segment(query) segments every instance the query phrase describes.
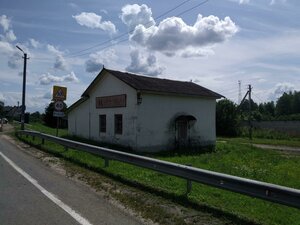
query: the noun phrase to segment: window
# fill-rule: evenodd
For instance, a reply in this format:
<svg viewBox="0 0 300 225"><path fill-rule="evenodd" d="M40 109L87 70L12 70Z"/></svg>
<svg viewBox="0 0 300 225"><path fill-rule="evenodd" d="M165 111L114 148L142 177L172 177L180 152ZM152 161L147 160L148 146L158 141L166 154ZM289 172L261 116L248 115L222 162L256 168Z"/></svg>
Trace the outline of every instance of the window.
<svg viewBox="0 0 300 225"><path fill-rule="evenodd" d="M115 114L114 121L115 119L115 134L122 134L122 126L123 128L122 123L122 114Z"/></svg>
<svg viewBox="0 0 300 225"><path fill-rule="evenodd" d="M99 115L99 127L100 133L105 133L106 131L106 115Z"/></svg>

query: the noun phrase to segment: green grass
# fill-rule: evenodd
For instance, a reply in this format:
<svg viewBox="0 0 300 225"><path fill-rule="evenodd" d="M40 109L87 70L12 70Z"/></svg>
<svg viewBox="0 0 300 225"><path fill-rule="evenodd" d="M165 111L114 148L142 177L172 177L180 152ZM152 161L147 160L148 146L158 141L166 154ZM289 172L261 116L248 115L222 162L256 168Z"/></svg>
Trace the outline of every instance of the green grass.
<svg viewBox="0 0 300 225"><path fill-rule="evenodd" d="M163 156L158 157L159 159L184 164L190 164L195 167L233 175L300 189L300 156L284 156L275 151L258 149L241 143L245 139L235 139L231 141L227 139L227 143L218 143L214 152L204 154ZM233 215L254 222L267 225L276 225L281 224L296 225L300 225L300 210L277 204L214 188L204 185L193 183L192 191L188 196L188 200L191 204L202 205L222 211L227 214ZM127 164L114 161L110 161L109 167L103 168L104 160L90 154L70 149L66 151L63 147L52 143L46 142L44 149L65 158L84 166L130 183L139 186L147 187L160 193L180 199L184 196L186 188L186 181L182 179L162 174ZM38 144L42 141L35 139L27 138L26 140Z"/></svg>
<svg viewBox="0 0 300 225"><path fill-rule="evenodd" d="M25 129L28 130L32 130L45 133L56 136L56 128L52 128L40 123L32 123L30 124L25 124ZM61 136L66 136L68 134L68 130L66 129L58 129L58 136L63 137Z"/></svg>

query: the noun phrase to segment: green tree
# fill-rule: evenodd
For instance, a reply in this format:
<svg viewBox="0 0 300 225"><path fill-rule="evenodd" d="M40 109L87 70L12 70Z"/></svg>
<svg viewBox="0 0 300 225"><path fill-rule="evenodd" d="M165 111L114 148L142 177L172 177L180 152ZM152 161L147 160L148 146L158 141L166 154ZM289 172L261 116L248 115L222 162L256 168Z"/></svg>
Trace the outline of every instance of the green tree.
<svg viewBox="0 0 300 225"><path fill-rule="evenodd" d="M227 99L223 99L223 100L218 101L216 107L216 131L217 135L226 136L236 136L238 133L238 117L237 108L235 104L231 101Z"/></svg>
<svg viewBox="0 0 300 225"><path fill-rule="evenodd" d="M292 112L293 114L297 114L300 113L300 92L296 92L296 90L293 94L292 103Z"/></svg>
<svg viewBox="0 0 300 225"><path fill-rule="evenodd" d="M276 108L276 114L277 116L293 114L291 113L293 112L292 107L293 96L292 92L288 93L284 93L277 101Z"/></svg>
<svg viewBox="0 0 300 225"><path fill-rule="evenodd" d="M45 109L45 115L43 119L45 124L46 125L52 127L56 127L57 125L57 118L53 116L54 108L54 102L52 101ZM65 112L66 108L67 110L67 106L63 101L64 107L62 111Z"/></svg>
<svg viewBox="0 0 300 225"><path fill-rule="evenodd" d="M30 122L41 122L42 118L40 112L36 111L36 112L30 114Z"/></svg>

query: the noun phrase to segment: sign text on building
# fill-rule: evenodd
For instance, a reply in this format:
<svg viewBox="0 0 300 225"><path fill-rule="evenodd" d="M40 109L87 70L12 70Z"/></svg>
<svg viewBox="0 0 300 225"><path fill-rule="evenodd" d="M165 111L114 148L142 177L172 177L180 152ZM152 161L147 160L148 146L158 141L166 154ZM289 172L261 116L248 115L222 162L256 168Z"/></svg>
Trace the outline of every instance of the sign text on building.
<svg viewBox="0 0 300 225"><path fill-rule="evenodd" d="M105 96L103 97L96 97L96 108L109 108L122 107L126 107L126 94L122 94L124 95Z"/></svg>

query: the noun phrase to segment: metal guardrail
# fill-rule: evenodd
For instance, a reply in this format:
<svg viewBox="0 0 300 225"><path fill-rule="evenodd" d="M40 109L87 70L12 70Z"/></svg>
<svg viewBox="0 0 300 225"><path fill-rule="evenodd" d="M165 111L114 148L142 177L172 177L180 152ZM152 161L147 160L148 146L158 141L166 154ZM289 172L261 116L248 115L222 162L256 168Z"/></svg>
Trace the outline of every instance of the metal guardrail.
<svg viewBox="0 0 300 225"><path fill-rule="evenodd" d="M61 138L33 131L19 131L18 133L22 135L28 135L41 138L43 144L45 139L62 145L63 146L91 153L102 157L106 159L115 160L122 162L149 169L163 173L183 178L188 180L188 182L193 181L219 188L258 198L277 203L293 207L300 209L300 190L263 182L215 172L210 171L197 168L155 159L105 148L82 143ZM108 165L107 160L104 164Z"/></svg>

